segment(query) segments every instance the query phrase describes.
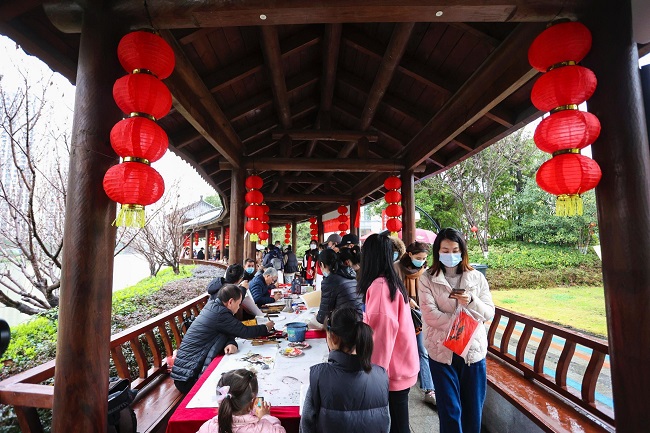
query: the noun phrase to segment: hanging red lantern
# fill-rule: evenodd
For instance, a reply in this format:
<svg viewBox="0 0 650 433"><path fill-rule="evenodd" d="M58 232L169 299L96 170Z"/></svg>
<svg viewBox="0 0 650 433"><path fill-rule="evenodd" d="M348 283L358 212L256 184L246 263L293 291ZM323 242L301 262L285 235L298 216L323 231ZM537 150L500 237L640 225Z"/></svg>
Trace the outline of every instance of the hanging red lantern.
<svg viewBox="0 0 650 433"><path fill-rule="evenodd" d="M403 211L401 206L397 204L390 204L386 209L385 213L388 217L397 218L395 217L400 217L402 215Z"/></svg>
<svg viewBox="0 0 650 433"><path fill-rule="evenodd" d="M385 200L387 204L398 203L401 201L401 194L397 191L388 191L385 196Z"/></svg>
<svg viewBox="0 0 650 433"><path fill-rule="evenodd" d="M289 229L285 229L285 234L289 234L289 235L291 234L291 230Z"/></svg>
<svg viewBox="0 0 650 433"><path fill-rule="evenodd" d="M264 241L268 240L269 236L268 232L264 231L263 231L258 234L260 241Z"/></svg>
<svg viewBox="0 0 650 433"><path fill-rule="evenodd" d="M400 231L402 227L402 221L396 218L393 218L388 220L386 224L386 228L392 233L395 233Z"/></svg>
<svg viewBox="0 0 650 433"><path fill-rule="evenodd" d="M346 223L349 219L350 218L346 215L339 215L338 220L338 221L342 223Z"/></svg>
<svg viewBox="0 0 650 433"><path fill-rule="evenodd" d="M145 159L150 162L154 162L160 159L164 154L168 147L168 137L164 130L155 122L145 117L131 117L122 120L113 127L110 133L110 138L111 144L116 153L121 157L126 157L130 156Z"/></svg>
<svg viewBox="0 0 650 433"><path fill-rule="evenodd" d="M262 227L262 231L264 231L268 232L269 230L269 224L266 222L261 222Z"/></svg>
<svg viewBox="0 0 650 433"><path fill-rule="evenodd" d="M157 120L163 117L170 111L172 102L171 93L162 81L151 75L139 73L127 75L118 79L115 83L113 89L113 96L118 107L126 114L135 113L145 113L153 117Z"/></svg>
<svg viewBox="0 0 650 433"><path fill-rule="evenodd" d="M136 31L125 35L120 41L117 49L119 62L125 70L130 73L143 69L148 71L155 75L161 80L169 77L173 71L175 64L175 58L172 48L159 35L145 31Z"/></svg>
<svg viewBox="0 0 650 433"><path fill-rule="evenodd" d="M348 219L350 218L346 215L348 210L347 206L340 205L337 210L340 215L339 214L338 221L340 222L339 227L338 225L341 236L345 235L349 227L347 223Z"/></svg>
<svg viewBox="0 0 650 433"><path fill-rule="evenodd" d="M338 213L341 214L346 214L347 212L348 211L346 206L340 205L338 208Z"/></svg>
<svg viewBox="0 0 650 433"><path fill-rule="evenodd" d="M188 237L186 237L183 242L183 247L189 247L191 243L190 238Z"/></svg>
<svg viewBox="0 0 650 433"><path fill-rule="evenodd" d="M553 114L543 119L537 127L534 134L534 140L537 147L544 152L551 153L561 150L574 148L581 149L594 142L599 137L601 126L597 117L591 113L575 110L564 110Z"/></svg>
<svg viewBox="0 0 650 433"><path fill-rule="evenodd" d="M575 65L554 69L542 75L534 84L531 94L531 100L534 106L542 111L550 111L560 107L573 105L577 105L589 99L594 93L597 83L596 77L592 71L584 67Z"/></svg>
<svg viewBox="0 0 650 433"><path fill-rule="evenodd" d="M317 218L315 217L310 217L309 220L310 224L316 224L317 222Z"/></svg>
<svg viewBox="0 0 650 433"><path fill-rule="evenodd" d="M401 188L401 183L402 185L400 178L395 176L389 176L384 182L384 187L388 190L396 190Z"/></svg>
<svg viewBox="0 0 650 433"><path fill-rule="evenodd" d="M261 230L261 222L257 220L253 219L252 220L248 220L245 224L245 229L250 233L259 233Z"/></svg>
<svg viewBox="0 0 650 433"><path fill-rule="evenodd" d="M262 221L264 223L268 223L270 221L270 217L265 213L263 213L260 217L260 221Z"/></svg>
<svg viewBox="0 0 650 433"><path fill-rule="evenodd" d="M127 162L110 167L104 176L103 185L105 192L111 200L121 204L120 210L114 224L119 226L136 227L144 227L145 221L144 207L153 203L160 199L164 192L164 181L158 172L148 165L137 162Z"/></svg>
<svg viewBox="0 0 650 433"><path fill-rule="evenodd" d="M285 227L285 229L291 229L292 227L292 225L290 224L286 224Z"/></svg>
<svg viewBox="0 0 650 433"><path fill-rule="evenodd" d="M250 176L248 176L245 181L245 185L247 189L251 190L252 189L256 189L258 190L262 188L263 184L263 180L260 176L254 175Z"/></svg>
<svg viewBox="0 0 650 433"><path fill-rule="evenodd" d="M250 205L245 208L245 216L248 218L253 218L262 220L261 219L263 215L264 215L262 207L259 205Z"/></svg>
<svg viewBox="0 0 650 433"><path fill-rule="evenodd" d="M576 22L566 22L553 25L546 29L534 40L529 49L528 54L529 63L536 69L541 72L547 72L549 68L567 61L580 62L590 50L592 43L592 37L590 31L582 23Z"/></svg>
<svg viewBox="0 0 650 433"><path fill-rule="evenodd" d="M316 236L318 235L318 231L317 229L313 229L310 231L310 235L312 236Z"/></svg>
<svg viewBox="0 0 650 433"><path fill-rule="evenodd" d="M250 219L248 220L245 226L248 233L250 233L250 240L254 242L258 241L260 232L262 229L262 224L261 217L265 214L264 209L269 207L262 204L263 200L263 194L258 190L263 186L263 182L262 178L256 175L251 175L246 178L245 183L246 188L249 190L245 195L245 201L250 204L245 210L245 216Z"/></svg>
<svg viewBox="0 0 650 433"><path fill-rule="evenodd" d="M338 228L341 232L345 232L347 231L349 227L348 224L344 223L340 223L338 227Z"/></svg>
<svg viewBox="0 0 650 433"><path fill-rule="evenodd" d="M245 201L252 204L261 203L263 199L263 195L260 191L256 190L250 190L252 191L248 191L245 195Z"/></svg>
<svg viewBox="0 0 650 433"><path fill-rule="evenodd" d="M310 228L311 240L318 240L318 226L317 221L318 221L316 217L310 217L309 220L310 224Z"/></svg>
<svg viewBox="0 0 650 433"><path fill-rule="evenodd" d="M529 60L532 66L545 73L534 84L531 94L531 100L538 109L552 113L538 125L534 137L536 145L542 150L553 154L553 158L542 165L537 173L536 179L539 186L546 191L559 197L556 202L556 216L582 215L582 201L579 195L595 187L600 180L601 172L596 162L580 154L580 150L596 140L600 132L600 123L594 114L578 111L578 105L590 98L596 88L597 80L592 71L576 64L584 58L591 46L591 34L585 26L579 23L561 23L548 28L537 37L529 49Z"/></svg>

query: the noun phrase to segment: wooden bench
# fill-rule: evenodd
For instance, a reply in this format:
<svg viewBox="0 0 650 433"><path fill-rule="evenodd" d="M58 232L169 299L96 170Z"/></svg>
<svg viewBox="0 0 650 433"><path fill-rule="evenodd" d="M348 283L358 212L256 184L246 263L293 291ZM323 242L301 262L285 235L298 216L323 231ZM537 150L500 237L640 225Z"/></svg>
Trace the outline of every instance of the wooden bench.
<svg viewBox="0 0 650 433"><path fill-rule="evenodd" d="M545 432L614 432L614 414L608 407L596 402L595 395L596 384L608 350L607 342L530 318L498 307L488 332L488 340L487 375L488 385L525 415ZM578 344L592 350L590 356L582 355L589 358L583 373L580 392L567 385L567 376L571 362ZM545 373L545 363L554 337L560 337L565 341L558 359L554 377ZM529 347L534 328L541 331L542 335L537 347ZM527 349L534 349L534 361L532 365L526 362L525 356ZM502 334L499 344L495 343L498 331ZM516 347L513 355L509 349L512 345ZM518 341L514 342L513 334L517 334ZM523 330L514 331L522 325ZM503 319L507 322L504 328Z"/></svg>
<svg viewBox="0 0 650 433"><path fill-rule="evenodd" d="M137 418L139 433L161 433L165 431L168 419L180 402L183 396L175 387L168 373L166 357L172 354L182 341L182 326L184 317L193 314L197 316L208 300L209 295L205 294L157 316L143 323L111 336L110 355L119 377L131 379L131 387L138 390L138 394L132 406ZM54 376L56 360L52 361L26 371L0 382L0 404L13 405L22 433L43 433L43 428L35 408L53 409L53 401L54 387L41 382L50 381ZM125 353L130 350L134 355L130 363Z"/></svg>

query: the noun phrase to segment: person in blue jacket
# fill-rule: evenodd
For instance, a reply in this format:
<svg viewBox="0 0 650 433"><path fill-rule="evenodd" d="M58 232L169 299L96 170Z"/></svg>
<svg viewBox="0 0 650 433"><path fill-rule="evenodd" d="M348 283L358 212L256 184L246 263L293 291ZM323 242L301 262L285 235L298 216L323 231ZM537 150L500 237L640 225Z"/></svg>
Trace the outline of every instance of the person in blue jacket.
<svg viewBox="0 0 650 433"><path fill-rule="evenodd" d="M274 296L270 296L270 290L276 287L274 285L278 281L278 272L273 266L265 269L263 273L257 275L249 282L249 291L255 302L259 306L275 302L283 297L282 293L278 292Z"/></svg>

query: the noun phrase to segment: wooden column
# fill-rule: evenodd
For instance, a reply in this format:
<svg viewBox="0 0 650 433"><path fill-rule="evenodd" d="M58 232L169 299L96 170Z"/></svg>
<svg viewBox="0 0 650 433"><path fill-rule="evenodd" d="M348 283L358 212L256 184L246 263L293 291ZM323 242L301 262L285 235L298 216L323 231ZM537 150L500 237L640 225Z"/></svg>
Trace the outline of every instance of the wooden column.
<svg viewBox="0 0 650 433"><path fill-rule="evenodd" d="M243 235L244 233L244 212L245 202L244 197L246 192L245 183L246 170L242 169L233 169L231 179L230 217L230 228L229 264L237 263L241 263L243 259L244 243Z"/></svg>
<svg viewBox="0 0 650 433"><path fill-rule="evenodd" d="M274 245L273 244L274 240L273 239L273 233L272 235L273 230L273 226L269 221L269 231L268 246Z"/></svg>
<svg viewBox="0 0 650 433"><path fill-rule="evenodd" d="M402 188L401 186L402 202L402 207L403 211L402 218L402 239L406 247L415 241L415 231L416 227L415 222L415 207L414 180L413 171L408 170L401 171Z"/></svg>
<svg viewBox="0 0 650 433"><path fill-rule="evenodd" d="M318 235L318 243L320 244L324 242L324 230L323 217L322 213L318 215L317 215Z"/></svg>
<svg viewBox="0 0 650 433"><path fill-rule="evenodd" d="M349 204L350 215L349 226L349 232L350 234L359 235L359 228L355 227L354 225L355 219L356 221L358 211L357 210L357 202L356 200L352 200Z"/></svg>
<svg viewBox="0 0 650 433"><path fill-rule="evenodd" d="M292 245L292 250L295 254L297 246L297 225L295 217L292 221L292 241L291 239Z"/></svg>
<svg viewBox="0 0 650 433"><path fill-rule="evenodd" d="M225 250L225 242L224 244L225 236L225 226L222 225L220 228L220 238L219 236L220 241L220 245L219 249L220 255L220 259L223 259Z"/></svg>
<svg viewBox="0 0 650 433"><path fill-rule="evenodd" d="M205 238L203 244L204 251L205 257L206 260L210 258L209 255L210 248L209 245L209 230L206 228L204 231Z"/></svg>
<svg viewBox="0 0 650 433"><path fill-rule="evenodd" d="M114 21L99 1L89 1L85 10L80 42L72 139L72 151L69 165L60 296L59 322L54 390L52 432L105 432L107 428L107 407L113 266L113 255L116 229L111 225L116 215L116 204L108 199L102 187L103 177L107 170L119 161L109 143L110 130L121 117L119 110L113 102L112 89L115 80L124 73L119 66L116 53L119 38Z"/></svg>
<svg viewBox="0 0 650 433"><path fill-rule="evenodd" d="M583 64L593 70L598 80L598 88L588 103L589 109L600 119L602 130L599 138L592 146L593 156L602 169L602 179L596 191L610 353L613 396L617 433L629 433L647 430L647 417L650 412L650 399L644 397L650 388L650 323L650 233L647 226L650 219L650 152L645 121L638 65L638 53L636 45L632 40L630 0L593 2L592 14L586 23L593 35L593 48Z"/></svg>

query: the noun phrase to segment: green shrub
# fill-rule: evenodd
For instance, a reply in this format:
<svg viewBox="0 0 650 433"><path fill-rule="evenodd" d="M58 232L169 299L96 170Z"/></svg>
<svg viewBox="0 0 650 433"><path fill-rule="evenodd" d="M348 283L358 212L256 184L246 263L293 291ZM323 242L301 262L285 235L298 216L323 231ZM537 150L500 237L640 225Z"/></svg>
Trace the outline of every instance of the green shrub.
<svg viewBox="0 0 650 433"><path fill-rule="evenodd" d="M489 254L488 259L484 259L479 247L473 246L469 252L471 262L487 264L490 269L509 269L526 270L533 269L542 270L569 269L583 267L601 269L601 263L596 254L590 249L587 254L582 254L574 247L568 247L553 245L541 245L522 242L492 242L489 246Z"/></svg>

